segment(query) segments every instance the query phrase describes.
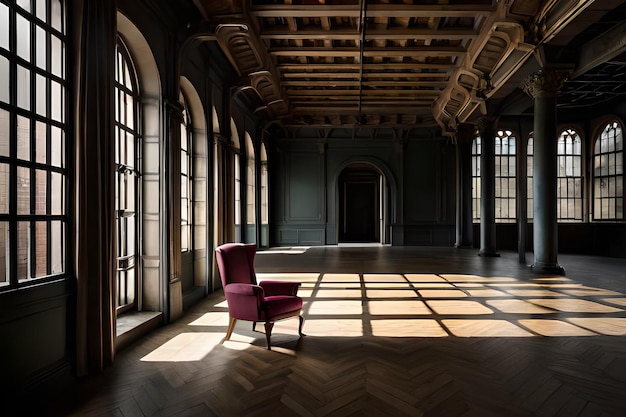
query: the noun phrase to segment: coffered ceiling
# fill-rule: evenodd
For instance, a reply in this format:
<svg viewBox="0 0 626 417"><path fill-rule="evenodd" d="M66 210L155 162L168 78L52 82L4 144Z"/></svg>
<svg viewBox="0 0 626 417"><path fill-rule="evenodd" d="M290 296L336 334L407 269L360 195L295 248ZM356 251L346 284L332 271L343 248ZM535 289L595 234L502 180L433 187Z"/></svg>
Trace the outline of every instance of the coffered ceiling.
<svg viewBox="0 0 626 417"><path fill-rule="evenodd" d="M347 0L276 0L248 1L226 0L193 0L204 20L196 29L199 38L218 43L238 74L242 93L254 96L258 111L267 119L283 125L312 126L439 126L444 134L454 134L459 123L467 121L486 111L486 102L517 87L522 73L519 69L535 56L536 51L552 42L563 47L622 1L608 0L593 1L571 0ZM617 44L603 59L616 54ZM579 89L587 91L590 86L586 83ZM580 26L583 15L587 26ZM581 27L571 30L572 23Z"/></svg>

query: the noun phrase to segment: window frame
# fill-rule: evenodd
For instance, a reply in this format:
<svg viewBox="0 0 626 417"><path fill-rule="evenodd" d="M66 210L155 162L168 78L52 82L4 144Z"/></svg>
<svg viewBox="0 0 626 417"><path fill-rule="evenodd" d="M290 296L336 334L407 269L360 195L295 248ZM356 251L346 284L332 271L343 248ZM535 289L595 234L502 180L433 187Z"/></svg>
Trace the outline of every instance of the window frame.
<svg viewBox="0 0 626 417"><path fill-rule="evenodd" d="M498 223L515 223L517 220L517 210L516 206L517 194L517 138L511 130L502 129L497 131L494 142L495 168L495 187L494 191L495 197L495 221ZM506 202L508 216L498 215L504 211L502 210ZM507 152L503 153L505 139L506 143ZM503 187L504 183L508 183L508 187ZM506 188L507 192L503 192Z"/></svg>
<svg viewBox="0 0 626 417"><path fill-rule="evenodd" d="M616 118L604 123L595 138L593 144L592 172L591 195L592 219L596 222L624 222L624 172L623 168L624 156L624 128L621 122ZM612 144L615 148L617 136L621 136L621 148L603 152L600 147L600 153L598 150L604 135L609 129L618 130L618 134L608 138L613 140ZM602 160L602 156L607 156L609 160L613 155L615 160L614 166L616 170L621 167L621 172L610 173L599 175L597 173L598 166L597 162ZM597 190L603 188L601 181L598 187L597 179L603 179L614 180L616 196L597 196ZM614 204L612 208L614 212L614 216L610 217L598 216L598 200L602 206L602 202L613 200ZM618 154L621 161L621 165L617 164ZM621 211L618 203L621 199ZM621 190L621 195L619 192L618 186Z"/></svg>
<svg viewBox="0 0 626 417"><path fill-rule="evenodd" d="M576 129L570 127L562 129L557 137L557 221L562 222L582 222L584 219L584 188L583 163L583 156L582 151L584 142L582 137ZM573 208L574 214L566 217L563 213L563 200L569 212L573 202ZM576 182L578 182L578 189L581 195L576 195ZM561 184L565 184L565 196L561 191L562 189ZM578 142L578 153L576 153L576 139ZM568 139L572 139L572 144L568 145ZM561 163L565 160L565 164Z"/></svg>
<svg viewBox="0 0 626 417"><path fill-rule="evenodd" d="M141 224L139 214L141 210L141 184L140 180L141 174L141 126L140 95L137 75L133 59L122 37L118 35L116 49L114 86L115 90L115 133L115 161L116 178L114 187L116 207L115 225L116 229L116 309L118 315L126 311L135 309L139 303L141 275L139 250L141 231ZM118 182L121 174L133 178L134 188L134 210L120 210L120 193ZM118 129L136 138L133 148L134 156L133 166L118 163L118 156L121 149ZM118 106L117 98L120 93L119 86L122 86L123 92L133 98L133 128L129 127L118 120L118 114L123 114ZM127 237L127 233L122 233L123 226L120 220L129 218L134 217L134 244L133 253L129 255L126 243L121 241ZM124 294L129 287L127 282L122 286L121 271L127 272L132 270L134 296L129 303ZM130 78L131 89L119 83L117 74L121 67L118 58L119 54L123 56L127 70L123 73Z"/></svg>
<svg viewBox="0 0 626 417"><path fill-rule="evenodd" d="M180 99L182 106L182 113L180 139L181 147L180 151L181 155L181 196L181 253L187 253L193 250L193 127L191 115L184 93L181 90ZM183 159L186 159L186 172L183 171ZM187 195L183 196L183 184L185 184ZM186 233L187 244L185 248L183 236ZM186 148L183 148L183 142L186 142ZM187 219L184 219L183 213L184 211Z"/></svg>
<svg viewBox="0 0 626 417"><path fill-rule="evenodd" d="M49 2L31 2L27 9L14 2L0 2L9 24L6 28L7 42L0 46L0 58L6 65L8 88L0 100L0 111L6 116L3 134L8 134L4 143L4 153L0 155L0 166L5 165L5 206L0 213L0 223L4 223L3 281L0 281L0 292L8 291L61 279L69 275L68 240L70 179L68 165L69 159L68 132L67 28L66 5L64 0L56 0L53 5ZM17 24L28 24L27 37ZM28 186L26 193L20 193L18 183ZM20 230L25 227L27 233L20 238ZM20 202L28 200L27 207L21 207ZM27 177L19 177L18 172L27 173ZM46 6L43 12L37 8L41 5ZM20 74L27 74L27 78L19 78ZM20 89L25 95L20 100ZM40 96L43 88L45 99ZM20 255L20 249L24 254L24 259Z"/></svg>

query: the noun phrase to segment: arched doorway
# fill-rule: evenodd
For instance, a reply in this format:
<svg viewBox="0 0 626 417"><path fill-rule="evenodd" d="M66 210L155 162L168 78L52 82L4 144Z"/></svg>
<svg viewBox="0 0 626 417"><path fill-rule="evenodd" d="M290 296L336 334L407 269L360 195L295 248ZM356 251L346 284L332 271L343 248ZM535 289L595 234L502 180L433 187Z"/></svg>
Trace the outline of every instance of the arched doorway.
<svg viewBox="0 0 626 417"><path fill-rule="evenodd" d="M368 163L352 163L344 168L338 178L338 188L339 192L338 201L339 205L338 216L338 243L368 243L372 242L387 243L388 239L387 225L388 221L388 187L384 176L378 168Z"/></svg>

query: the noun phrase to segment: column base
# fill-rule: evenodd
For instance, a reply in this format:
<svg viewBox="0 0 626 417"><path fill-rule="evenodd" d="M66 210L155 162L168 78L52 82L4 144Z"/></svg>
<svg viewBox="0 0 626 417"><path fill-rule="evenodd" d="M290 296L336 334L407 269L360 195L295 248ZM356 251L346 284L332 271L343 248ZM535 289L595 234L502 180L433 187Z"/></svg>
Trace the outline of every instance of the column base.
<svg viewBox="0 0 626 417"><path fill-rule="evenodd" d="M479 256L484 257L500 257L500 255L498 252L494 251L490 251L480 250L478 254Z"/></svg>
<svg viewBox="0 0 626 417"><path fill-rule="evenodd" d="M562 275L565 275L565 271L564 268L557 264L549 264L541 262L535 262L531 267L531 271L538 274Z"/></svg>
<svg viewBox="0 0 626 417"><path fill-rule="evenodd" d="M474 246L470 243L455 243L454 246L455 248L464 249L472 248Z"/></svg>

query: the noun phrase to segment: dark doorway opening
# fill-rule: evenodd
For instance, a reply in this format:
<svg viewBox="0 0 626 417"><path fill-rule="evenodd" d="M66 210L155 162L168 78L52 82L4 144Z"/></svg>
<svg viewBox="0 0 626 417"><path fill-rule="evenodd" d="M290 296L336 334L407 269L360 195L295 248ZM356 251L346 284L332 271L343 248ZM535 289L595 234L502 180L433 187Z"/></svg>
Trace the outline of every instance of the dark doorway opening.
<svg viewBox="0 0 626 417"><path fill-rule="evenodd" d="M339 242L381 242L381 174L369 166L349 166L339 175Z"/></svg>

